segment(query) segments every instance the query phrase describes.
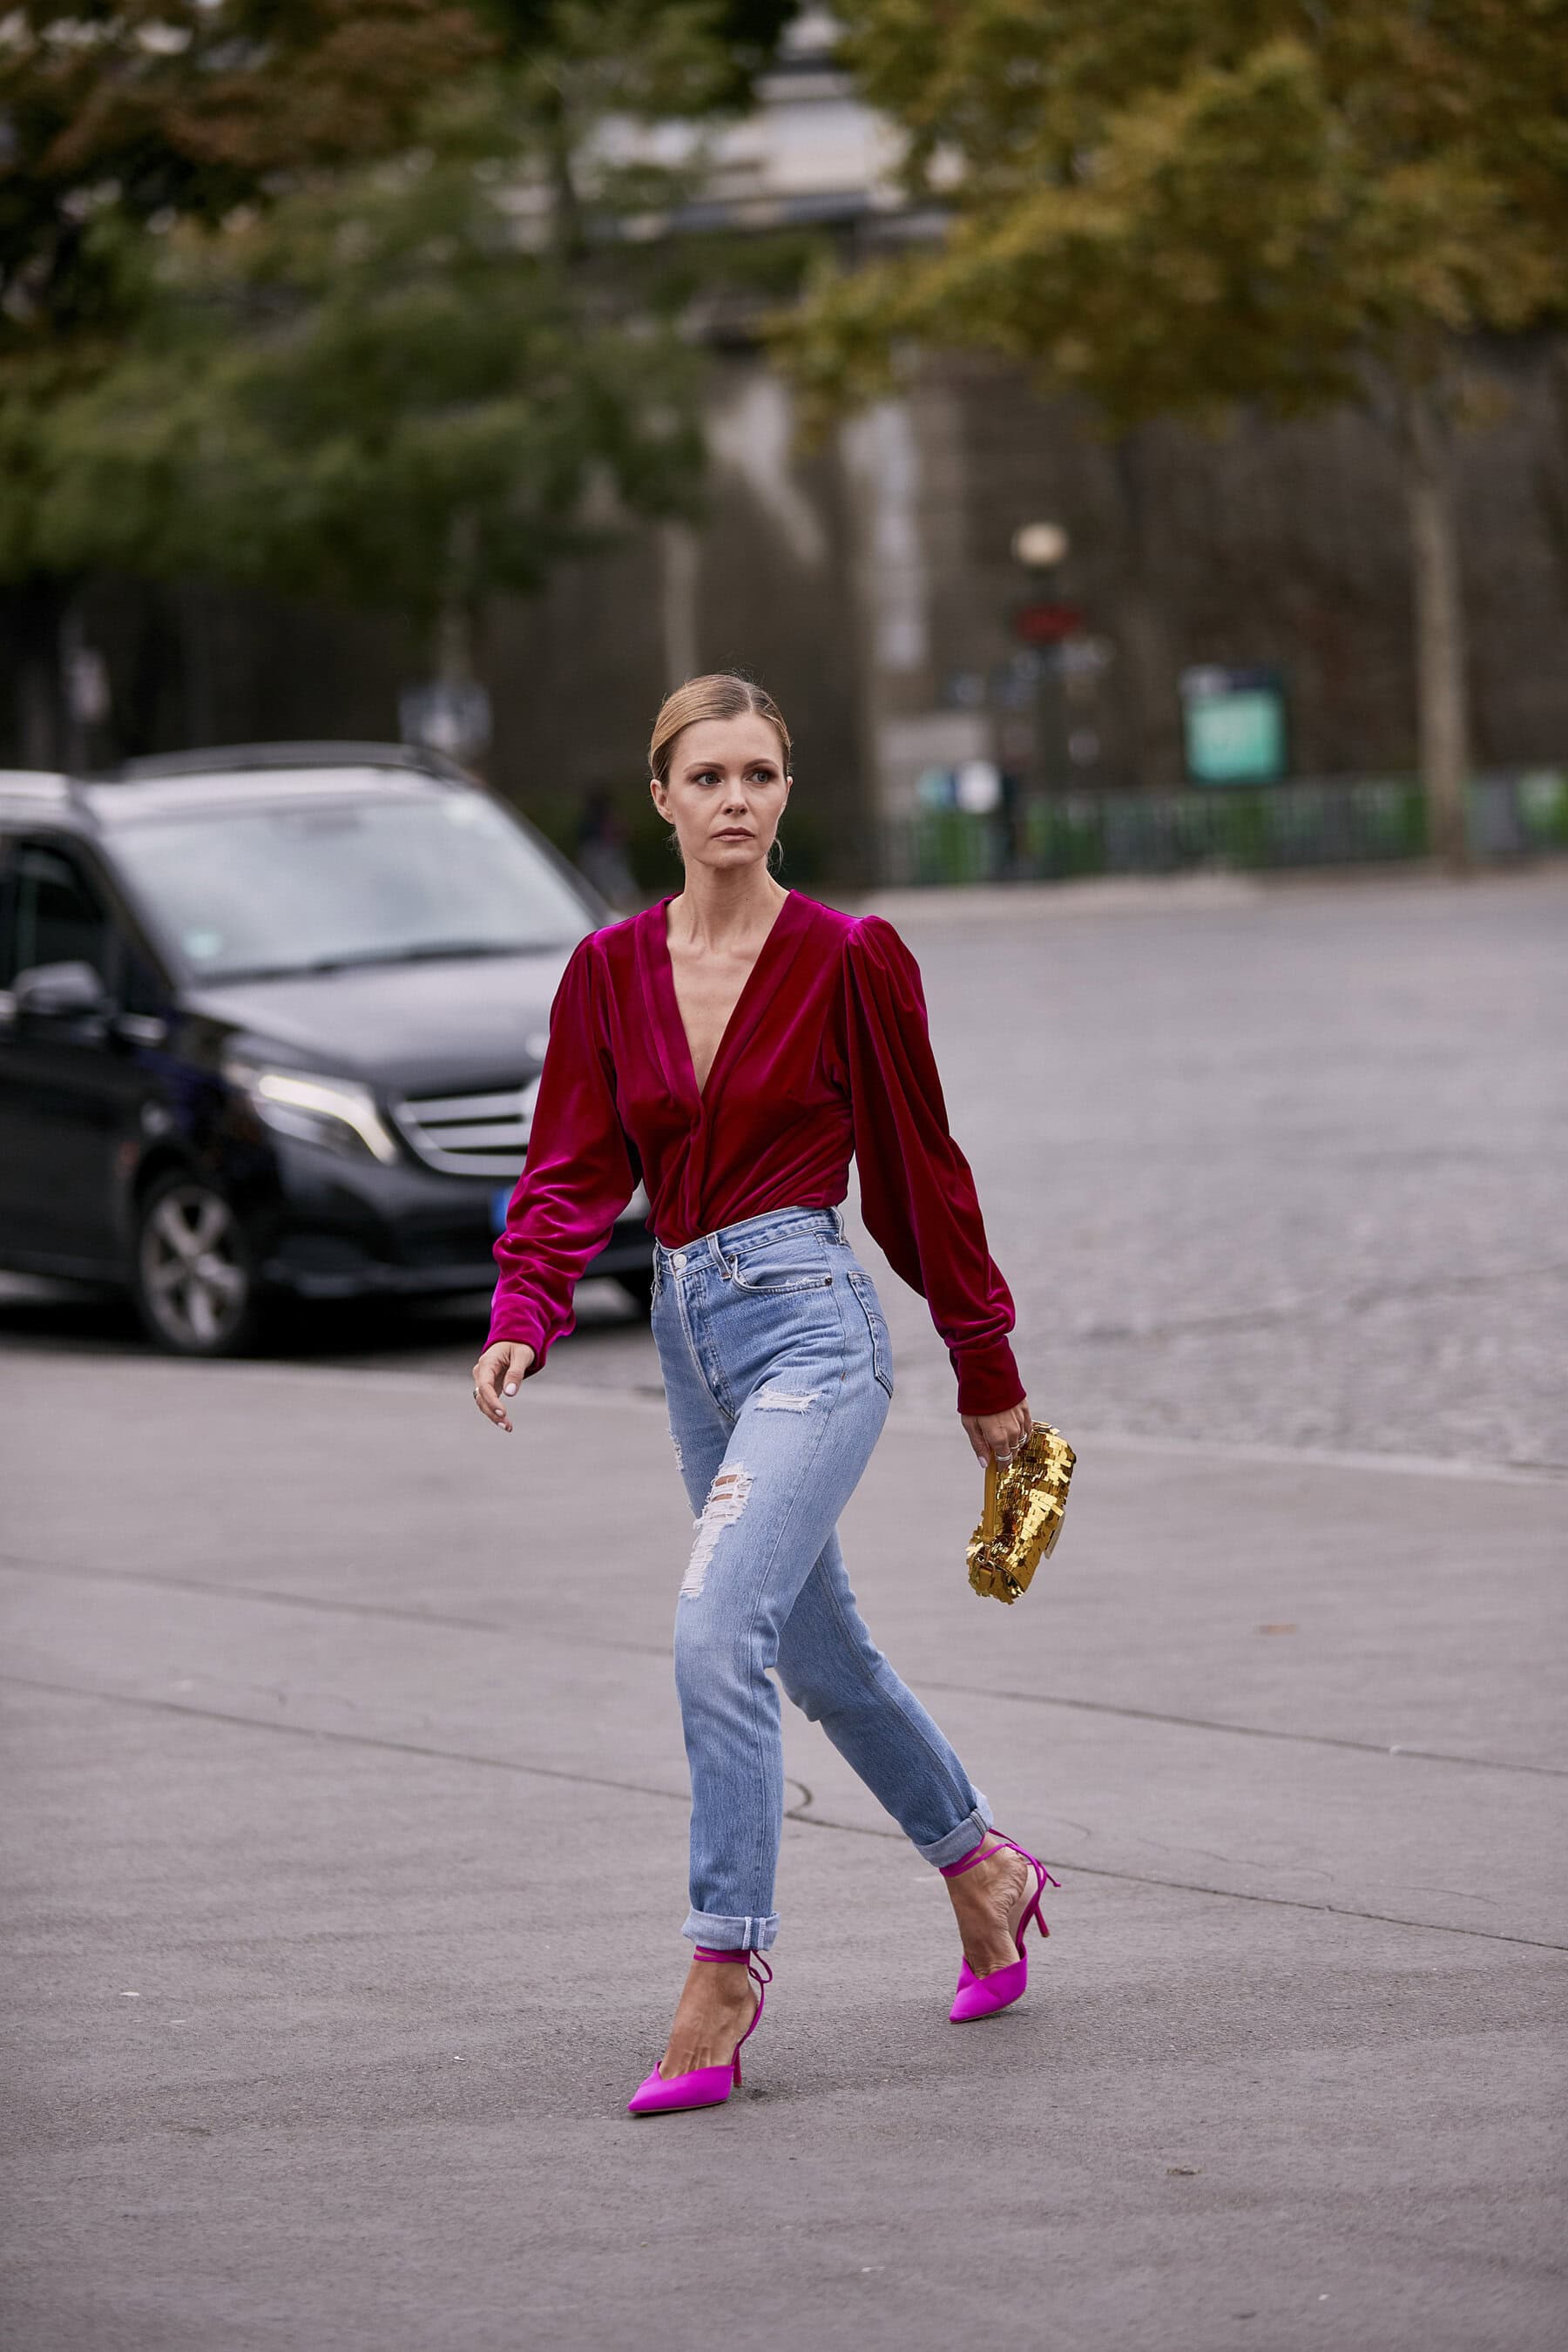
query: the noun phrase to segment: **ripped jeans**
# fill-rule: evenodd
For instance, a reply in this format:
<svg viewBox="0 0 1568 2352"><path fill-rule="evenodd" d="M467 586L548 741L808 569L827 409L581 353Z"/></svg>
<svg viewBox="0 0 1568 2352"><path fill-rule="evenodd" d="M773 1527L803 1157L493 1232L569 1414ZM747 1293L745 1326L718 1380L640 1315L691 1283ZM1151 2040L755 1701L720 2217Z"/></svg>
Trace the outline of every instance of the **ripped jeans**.
<svg viewBox="0 0 1568 2352"><path fill-rule="evenodd" d="M774 1879L784 1811L779 1687L816 1721L931 1865L953 1863L981 1842L991 1811L937 1726L875 1646L854 1602L835 1528L882 1429L893 1385L889 1337L873 1283L845 1241L838 1211L798 1209L764 1213L656 1256L653 1318L679 1466L698 1527L677 1606L675 1665L692 1786L689 1910L683 1933L710 1948L768 1948L775 1938Z"/></svg>

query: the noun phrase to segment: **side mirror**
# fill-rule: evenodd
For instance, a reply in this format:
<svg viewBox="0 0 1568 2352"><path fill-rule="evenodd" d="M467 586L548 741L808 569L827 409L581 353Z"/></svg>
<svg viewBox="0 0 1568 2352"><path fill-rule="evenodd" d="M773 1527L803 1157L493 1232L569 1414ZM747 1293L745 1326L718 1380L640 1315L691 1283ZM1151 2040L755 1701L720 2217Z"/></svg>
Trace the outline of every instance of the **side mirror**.
<svg viewBox="0 0 1568 2352"><path fill-rule="evenodd" d="M11 991L15 1018L66 1022L106 1016L112 1007L100 974L85 961L71 961L33 967L16 975Z"/></svg>

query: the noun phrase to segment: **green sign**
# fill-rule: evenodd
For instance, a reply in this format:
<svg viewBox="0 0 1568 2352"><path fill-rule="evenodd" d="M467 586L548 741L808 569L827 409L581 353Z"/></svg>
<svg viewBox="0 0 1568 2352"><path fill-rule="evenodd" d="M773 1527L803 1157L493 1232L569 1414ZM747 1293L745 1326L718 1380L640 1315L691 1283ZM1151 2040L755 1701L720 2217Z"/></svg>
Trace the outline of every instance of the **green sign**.
<svg viewBox="0 0 1568 2352"><path fill-rule="evenodd" d="M1267 782L1281 780L1288 767L1286 717L1283 688L1277 673L1266 670L1240 670L1206 667L1185 671L1181 680L1186 765L1189 776L1194 782L1217 784Z"/></svg>

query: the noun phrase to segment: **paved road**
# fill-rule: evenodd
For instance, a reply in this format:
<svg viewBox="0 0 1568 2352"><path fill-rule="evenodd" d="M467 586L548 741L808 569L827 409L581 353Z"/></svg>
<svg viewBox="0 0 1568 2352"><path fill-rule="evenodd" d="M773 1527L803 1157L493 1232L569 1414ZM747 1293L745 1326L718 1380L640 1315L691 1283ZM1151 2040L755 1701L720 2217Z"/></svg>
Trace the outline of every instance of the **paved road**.
<svg viewBox="0 0 1568 2352"><path fill-rule="evenodd" d="M1546 882L1289 892L900 913L926 965L949 1087L1021 1302L1036 1391L1083 1441L1068 1534L1037 1591L1005 1615L968 1594L958 1565L975 1499L919 1302L898 1308L901 1396L845 1533L867 1611L999 1807L1065 1879L1028 2001L975 2036L943 2022L953 1958L942 1895L811 1726L792 1724L778 1983L743 2095L721 2115L632 2125L620 2105L653 2054L679 1968L684 1781L666 1643L688 1534L645 1336L610 1303L539 1384L511 1442L480 1426L458 1379L468 1328L381 1333L345 1380L332 1334L303 1335L299 1360L202 1370L150 1359L102 1307L14 1302L0 1360L5 1723L6 2338L25 2352L681 2352L698 2338L759 2352L943 2352L959 2340L1084 2352L1555 2352L1568 2330L1561 2145L1568 1926L1560 1864L1568 1765L1562 1615L1568 1478L1508 1458L1562 1460L1559 1021L1568 892ZM1031 1239L1044 1210L1075 1243L1058 1261Z"/></svg>
<svg viewBox="0 0 1568 2352"><path fill-rule="evenodd" d="M1093 2352L1556 2352L1568 2323L1559 2155L1568 1922L1560 1863L1568 1759L1560 1600L1568 1483L1538 1474L1449 1475L1107 1440L1085 1451L1067 1535L1042 1586L1005 1616L961 1583L972 1480L956 1475L948 1423L909 1414L886 1437L846 1530L867 1610L1008 1821L1040 1842L1064 1881L1027 2001L978 2035L944 2023L955 1956L942 1895L811 1726L793 1723L777 1984L742 2096L721 2115L634 2125L621 2105L652 2057L680 1970L685 1806L667 1628L689 1537L656 1402L620 1400L607 1437L589 1419L604 1394L557 1385L504 1442L426 1375L345 1381L332 1370L103 1364L38 1355L9 1381L5 1612L9 2343L22 2352L680 2352L695 2339L766 2352L946 2352L957 2342Z"/></svg>

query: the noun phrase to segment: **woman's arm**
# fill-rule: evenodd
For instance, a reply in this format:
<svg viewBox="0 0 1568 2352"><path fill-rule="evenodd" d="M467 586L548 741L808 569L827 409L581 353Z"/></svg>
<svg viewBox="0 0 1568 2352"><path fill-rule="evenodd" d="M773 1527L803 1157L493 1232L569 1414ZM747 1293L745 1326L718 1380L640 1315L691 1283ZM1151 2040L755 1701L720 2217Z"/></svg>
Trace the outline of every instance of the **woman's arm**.
<svg viewBox="0 0 1568 2352"><path fill-rule="evenodd" d="M967 1420L1008 1414L1026 1399L1007 1336L1015 1321L1012 1297L988 1248L972 1172L951 1133L930 1038L918 965L890 924L868 917L858 923L846 948L847 1045L855 1146L865 1222L897 1272L927 1299L957 1374L959 1412Z"/></svg>
<svg viewBox="0 0 1568 2352"><path fill-rule="evenodd" d="M552 1344L573 1329L573 1293L586 1266L603 1247L635 1190L636 1179L616 1103L603 992L607 983L592 937L576 949L557 990L524 1167L493 1252L500 1270L486 1349L476 1370L476 1395L482 1384L479 1374L494 1350L504 1345L532 1350L523 1373L539 1370ZM505 1426L504 1413L481 1397L481 1410Z"/></svg>

